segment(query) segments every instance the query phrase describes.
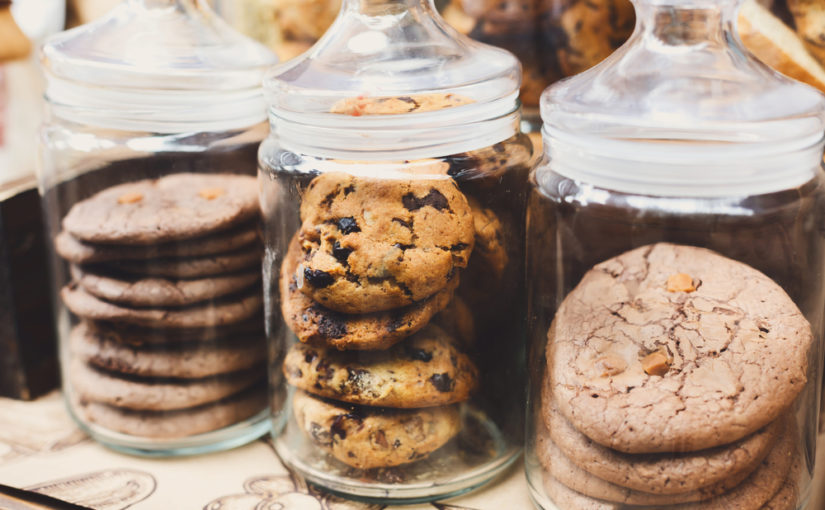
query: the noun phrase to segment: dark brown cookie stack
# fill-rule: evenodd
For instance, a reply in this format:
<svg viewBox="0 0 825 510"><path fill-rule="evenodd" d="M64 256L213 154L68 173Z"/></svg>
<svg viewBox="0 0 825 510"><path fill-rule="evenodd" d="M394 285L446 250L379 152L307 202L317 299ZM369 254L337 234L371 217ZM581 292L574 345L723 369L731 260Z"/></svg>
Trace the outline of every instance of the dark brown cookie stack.
<svg viewBox="0 0 825 510"><path fill-rule="evenodd" d="M807 381L807 360L812 341L811 326L782 288L756 269L702 248L661 243L635 249L596 265L564 300L548 333L547 366L536 429L536 450L548 495L561 507L612 509L630 505L707 509L796 508L800 462L797 425L790 410Z"/></svg>
<svg viewBox="0 0 825 510"><path fill-rule="evenodd" d="M478 383L478 370L463 346L472 338L472 317L455 294L461 270L467 266L478 236L469 202L446 172L442 178L385 179L327 172L313 179L304 192L300 208L302 225L291 241L281 267L281 303L284 320L300 341L289 349L282 368L288 382L297 388L293 404L295 420L315 445L345 464L362 469L397 466L426 458L460 431L458 404L467 400ZM455 312L447 317L442 313L447 307Z"/></svg>
<svg viewBox="0 0 825 510"><path fill-rule="evenodd" d="M173 174L159 179L133 182L111 187L75 204L62 221L63 230L55 239L57 252L70 263L71 281L60 294L67 308L79 319L71 331L66 379L79 417L107 429L140 437L164 439L179 438L216 430L250 417L265 408L265 355L260 274L261 249L258 228L257 184L253 177L234 175Z"/></svg>

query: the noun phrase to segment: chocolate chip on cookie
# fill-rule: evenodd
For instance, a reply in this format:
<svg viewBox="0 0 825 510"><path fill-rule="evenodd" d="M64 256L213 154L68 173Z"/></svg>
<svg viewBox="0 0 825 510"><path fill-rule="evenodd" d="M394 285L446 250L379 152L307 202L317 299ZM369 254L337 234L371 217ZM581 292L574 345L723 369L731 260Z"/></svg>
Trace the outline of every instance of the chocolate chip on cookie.
<svg viewBox="0 0 825 510"><path fill-rule="evenodd" d="M326 173L315 178L306 189L301 206L302 223L299 235L303 256L296 270L296 283L299 289L315 301L330 309L345 313L364 313L382 311L409 305L424 300L447 286L461 268L466 266L474 245L474 228L472 215L467 200L451 179L423 180L398 180L357 177L340 173Z"/></svg>

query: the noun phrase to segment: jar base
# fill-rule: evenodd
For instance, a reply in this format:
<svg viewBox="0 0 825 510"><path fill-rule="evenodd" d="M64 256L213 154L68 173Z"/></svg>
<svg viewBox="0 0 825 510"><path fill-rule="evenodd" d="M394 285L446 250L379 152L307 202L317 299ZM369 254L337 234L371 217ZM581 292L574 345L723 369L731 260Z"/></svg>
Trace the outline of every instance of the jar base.
<svg viewBox="0 0 825 510"><path fill-rule="evenodd" d="M267 434L270 430L269 412L266 408L253 416L233 425L217 430L188 437L164 440L137 437L112 431L94 424L82 422L72 410L71 405L67 403L68 412L81 429L93 439L104 446L121 453L145 457L176 457L198 455L232 449L249 443Z"/></svg>
<svg viewBox="0 0 825 510"><path fill-rule="evenodd" d="M336 461L317 449L301 432L291 417L281 434L273 438L273 446L284 464L312 484L337 495L369 503L386 504L409 504L422 503L456 496L473 490L485 484L507 469L520 455L522 448L506 444L502 433L496 425L480 411L466 406L462 413L463 430L476 430L487 436L482 440L491 444L495 453L471 464L454 450L449 452L436 452L423 462L428 462L422 471L421 479L408 481L382 480L368 481L362 476L347 476L356 468L350 468ZM433 472L445 473L441 478L433 477ZM459 436L454 441L468 440ZM399 467L390 469L404 469L404 465Z"/></svg>

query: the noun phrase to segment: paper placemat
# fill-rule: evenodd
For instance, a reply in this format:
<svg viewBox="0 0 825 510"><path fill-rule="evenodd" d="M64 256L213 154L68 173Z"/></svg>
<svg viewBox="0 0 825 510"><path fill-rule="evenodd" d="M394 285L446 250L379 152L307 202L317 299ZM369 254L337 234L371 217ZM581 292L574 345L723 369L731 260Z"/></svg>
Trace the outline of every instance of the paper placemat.
<svg viewBox="0 0 825 510"><path fill-rule="evenodd" d="M472 493L442 502L400 507L356 503L319 492L288 471L280 461L266 438L230 451L191 457L160 459L141 458L118 453L98 445L78 429L65 410L61 394L54 392L33 402L22 402L0 398L0 483L45 494L66 501L98 510L156 510L160 509L245 510L273 509L286 510L376 510L398 508L410 510L474 510L527 509L532 508L520 462L492 483Z"/></svg>

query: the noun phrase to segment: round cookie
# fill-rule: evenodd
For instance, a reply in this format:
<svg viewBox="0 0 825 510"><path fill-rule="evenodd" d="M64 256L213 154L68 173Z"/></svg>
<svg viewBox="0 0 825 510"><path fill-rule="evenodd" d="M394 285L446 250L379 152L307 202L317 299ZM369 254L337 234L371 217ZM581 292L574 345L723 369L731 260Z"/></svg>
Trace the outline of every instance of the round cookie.
<svg viewBox="0 0 825 510"><path fill-rule="evenodd" d="M340 173L325 173L312 180L304 194L301 206L302 224L299 237L304 256L296 271L296 281L299 289L317 302L328 308L345 313L364 313L382 311L409 305L427 298L447 286L461 268L466 267L474 242L474 229L471 212L465 196L460 192L452 179L396 180L356 177Z"/></svg>
<svg viewBox="0 0 825 510"><path fill-rule="evenodd" d="M449 164L448 175L456 179L475 179L495 177L516 166L526 166L533 157L532 145L526 142L523 136L515 136L495 144L459 154L446 157L444 161ZM490 185L497 185L499 181L492 179Z"/></svg>
<svg viewBox="0 0 825 510"><path fill-rule="evenodd" d="M508 255L503 234L503 227L500 220L491 209L482 207L476 199L470 197L469 202L472 211L475 233L475 244L473 256L484 259L485 267L489 268L489 276L499 280L503 275L506 266L508 262Z"/></svg>
<svg viewBox="0 0 825 510"><path fill-rule="evenodd" d="M192 239L188 239L182 242L172 242L141 246L94 244L81 241L65 231L61 231L55 238L55 249L61 257L77 264L84 264L124 260L170 258L198 257L237 250L255 243L260 240L258 229L254 226L245 226L240 228Z"/></svg>
<svg viewBox="0 0 825 510"><path fill-rule="evenodd" d="M73 390L81 400L108 404L117 407L137 410L160 411L183 409L197 406L220 400L248 388L265 377L265 370L245 370L231 375L189 380L151 379L123 378L91 368L86 364L76 359L69 366L69 380Z"/></svg>
<svg viewBox="0 0 825 510"><path fill-rule="evenodd" d="M460 416L457 406L448 406L411 410L374 410L330 403L311 396L299 390L293 395L293 409L297 424L314 444L345 464L360 469L397 466L423 459L441 447L460 431Z"/></svg>
<svg viewBox="0 0 825 510"><path fill-rule="evenodd" d="M799 476L801 468L801 455L795 455L792 466L786 478L777 493L766 503L761 508L761 510L796 510L799 499Z"/></svg>
<svg viewBox="0 0 825 510"><path fill-rule="evenodd" d="M262 299L259 292L255 292L228 300L176 309L150 308L129 308L104 301L92 295L73 283L61 289L61 297L69 310L80 317L87 319L126 323L141 326L169 328L203 328L230 324L240 322L250 318L260 311L262 304Z"/></svg>
<svg viewBox="0 0 825 510"><path fill-rule="evenodd" d="M217 345L210 343L200 343L180 348L175 347L162 349L138 349L109 336L101 335L99 330L90 329L86 323L81 323L72 330L70 337L71 353L92 366L111 372L147 377L201 378L234 372L259 365L266 360L265 338L261 335L255 338L233 339L232 343L222 343Z"/></svg>
<svg viewBox="0 0 825 510"><path fill-rule="evenodd" d="M372 115L384 115L403 114L419 112L430 112L469 104L474 102L472 99L451 93L434 93L408 96L376 97L363 97L347 98L337 101L330 109L331 113L355 116Z"/></svg>
<svg viewBox="0 0 825 510"><path fill-rule="evenodd" d="M543 485L546 494L559 509L592 510L621 510L624 505L594 499L577 492L569 488L554 478L548 472L542 471Z"/></svg>
<svg viewBox="0 0 825 510"><path fill-rule="evenodd" d="M219 342L231 342L238 338L265 338L264 321L262 314L256 314L249 319L237 323L199 328L180 328L146 327L135 326L121 323L113 324L102 321L81 320L80 323L93 334L102 338L109 339L113 342L136 347L156 347L161 346L165 348L188 343Z"/></svg>
<svg viewBox="0 0 825 510"><path fill-rule="evenodd" d="M544 431L567 459L583 470L611 483L639 491L656 494L678 494L692 491L721 482L742 473L750 473L764 458L774 445L781 430L781 420L776 421L735 443L708 450L686 453L640 454L627 454L606 448L592 441L574 429L545 397L543 404Z"/></svg>
<svg viewBox="0 0 825 510"><path fill-rule="evenodd" d="M778 493L792 468L793 463L798 456L796 445L797 435L792 419L788 419L786 428L775 447L752 474L734 489L710 501L673 506L673 510L758 510Z"/></svg>
<svg viewBox="0 0 825 510"><path fill-rule="evenodd" d="M325 308L315 302L298 290L296 281L295 272L301 254L296 235L291 243L281 268L280 280L281 309L286 324L295 334L301 342L325 345L345 350L381 350L387 348L424 327L436 313L443 309L450 301L459 282L459 276L454 277L446 287L424 301L405 307L389 311L366 314L343 314Z"/></svg>
<svg viewBox="0 0 825 510"><path fill-rule="evenodd" d="M258 248L253 248L233 252L207 256L175 259L129 260L117 261L109 264L123 271L139 275L175 278L202 278L215 275L224 275L233 272L260 268L262 256Z"/></svg>
<svg viewBox="0 0 825 510"><path fill-rule="evenodd" d="M343 351L297 343L290 347L283 364L283 370L289 383L312 394L350 403L376 407L417 408L451 404L466 400L477 384L478 372L469 357L458 350L453 339L436 326L430 325L386 351Z"/></svg>
<svg viewBox="0 0 825 510"><path fill-rule="evenodd" d="M563 484L575 491L588 496L622 504L646 506L664 506L674 504L706 501L718 496L735 487L750 475L749 471L741 472L714 484L691 491L677 494L654 494L635 490L608 482L578 467L551 441L545 431L537 440L536 447L540 462L550 475Z"/></svg>
<svg viewBox="0 0 825 510"><path fill-rule="evenodd" d="M179 173L152 180L137 181L110 187L74 205L63 220L63 228L78 240L101 243L146 245L176 240L189 239L226 229L252 219L259 214L257 179L248 175Z"/></svg>
<svg viewBox="0 0 825 510"><path fill-rule="evenodd" d="M445 308L434 317L433 323L439 326L449 335L459 341L461 348L470 349L475 343L476 336L475 329L475 322L472 311L465 301L459 296L455 296Z"/></svg>
<svg viewBox="0 0 825 510"><path fill-rule="evenodd" d="M166 306L184 306L214 299L241 291L258 282L262 278L258 270L199 279L173 280L154 277L115 277L104 274L95 274L72 264L71 272L74 279L85 291L99 298L120 304L139 307Z"/></svg>
<svg viewBox="0 0 825 510"><path fill-rule="evenodd" d="M632 250L593 267L563 301L548 332L547 362L550 391L560 411L575 428L599 444L628 453L687 452L728 444L752 434L777 418L793 401L806 383L807 357L812 340L810 325L790 298L777 284L755 269L705 249L662 243Z"/></svg>
<svg viewBox="0 0 825 510"><path fill-rule="evenodd" d="M175 439L213 431L238 423L257 414L267 408L266 392L263 388L241 393L220 401L193 408L174 411L138 411L120 408L101 403L80 401L73 407L87 421L112 430L138 437L158 439Z"/></svg>

